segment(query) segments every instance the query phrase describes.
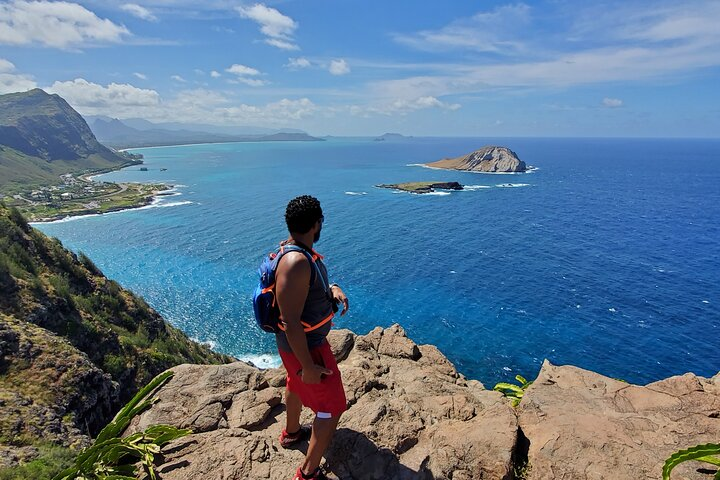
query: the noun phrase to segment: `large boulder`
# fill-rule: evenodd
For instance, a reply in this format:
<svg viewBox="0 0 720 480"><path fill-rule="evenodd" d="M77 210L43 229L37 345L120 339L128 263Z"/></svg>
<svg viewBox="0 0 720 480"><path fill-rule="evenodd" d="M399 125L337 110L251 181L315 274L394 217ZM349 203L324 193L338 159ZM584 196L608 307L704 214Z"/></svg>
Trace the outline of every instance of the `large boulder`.
<svg viewBox="0 0 720 480"><path fill-rule="evenodd" d="M343 479L450 479L511 478L513 450L517 435L516 414L499 393L485 390L480 382L465 379L435 347L414 344L397 325L384 330L378 327L367 335L357 336L346 330L333 331L329 338L340 367L350 407L343 416L332 444L325 456L325 465L331 476ZM174 368L175 375L157 394L159 401L134 421L128 433L155 423L164 423L194 429L194 434L171 443L164 451L164 460L159 470L163 479L287 479L302 461L304 448L282 450L277 440L284 425L284 409L280 401L284 386L284 372L280 369L260 370L241 362L220 366L185 365ZM311 412L304 412L304 421L311 422Z"/></svg>
<svg viewBox="0 0 720 480"><path fill-rule="evenodd" d="M526 392L518 410L520 427L527 440L528 480L555 479L559 480L602 479L625 480L660 479L664 460L677 450L703 443L720 443L720 375L709 380L690 374L670 378L644 386L633 385L572 366L555 366L545 361L537 379ZM691 462L673 470L673 480L692 479L708 479L708 474L696 472L700 464Z"/></svg>

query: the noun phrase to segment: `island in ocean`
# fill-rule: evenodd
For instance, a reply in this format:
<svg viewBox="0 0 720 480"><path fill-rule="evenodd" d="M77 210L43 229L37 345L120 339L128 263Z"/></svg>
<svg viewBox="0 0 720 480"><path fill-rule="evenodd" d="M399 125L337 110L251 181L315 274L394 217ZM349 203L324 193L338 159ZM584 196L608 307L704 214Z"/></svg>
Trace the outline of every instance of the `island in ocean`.
<svg viewBox="0 0 720 480"><path fill-rule="evenodd" d="M408 136L407 136L397 133L384 133L384 134L374 139L374 141L388 141L407 140L413 138Z"/></svg>
<svg viewBox="0 0 720 480"><path fill-rule="evenodd" d="M463 186L457 182L406 182L408 183L390 184L381 184L376 186L379 188L383 188L394 189L408 192L418 194L431 193L437 190L463 190Z"/></svg>
<svg viewBox="0 0 720 480"><path fill-rule="evenodd" d="M527 171L527 166L524 161L520 160L515 152L505 147L489 145L466 155L454 158L448 158L425 164L425 166L433 168L490 173L518 173Z"/></svg>

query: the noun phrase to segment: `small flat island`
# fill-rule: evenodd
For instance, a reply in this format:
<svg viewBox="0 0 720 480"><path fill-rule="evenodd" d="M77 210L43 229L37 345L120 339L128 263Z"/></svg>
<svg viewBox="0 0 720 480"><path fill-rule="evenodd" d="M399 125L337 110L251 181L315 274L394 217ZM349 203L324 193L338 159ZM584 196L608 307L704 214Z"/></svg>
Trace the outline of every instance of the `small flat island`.
<svg viewBox="0 0 720 480"><path fill-rule="evenodd" d="M457 182L407 182L409 183L389 184L381 184L376 187L383 188L394 189L419 194L434 192L436 190L463 190L463 186Z"/></svg>
<svg viewBox="0 0 720 480"><path fill-rule="evenodd" d="M489 173L518 173L527 171L527 166L524 161L520 160L514 152L508 148L499 146L485 146L480 149L466 155L454 158L449 158L425 164L425 166L434 168Z"/></svg>

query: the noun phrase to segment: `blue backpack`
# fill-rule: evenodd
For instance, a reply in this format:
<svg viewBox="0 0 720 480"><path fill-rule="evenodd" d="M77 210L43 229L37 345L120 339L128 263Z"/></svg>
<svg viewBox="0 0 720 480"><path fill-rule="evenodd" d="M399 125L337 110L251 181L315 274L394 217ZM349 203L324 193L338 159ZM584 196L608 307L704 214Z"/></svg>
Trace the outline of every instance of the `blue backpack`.
<svg viewBox="0 0 720 480"><path fill-rule="evenodd" d="M263 330L269 333L277 333L281 331L279 326L280 322L280 312L276 301L275 290L276 277L275 276L278 264L284 254L294 251L303 253L306 257L312 266L311 270L310 287L314 284L317 272L317 268L311 254L306 250L294 245L283 245L278 252L271 253L264 257L258 270L260 278L259 283L254 292L253 297L253 304L256 321L259 327Z"/></svg>

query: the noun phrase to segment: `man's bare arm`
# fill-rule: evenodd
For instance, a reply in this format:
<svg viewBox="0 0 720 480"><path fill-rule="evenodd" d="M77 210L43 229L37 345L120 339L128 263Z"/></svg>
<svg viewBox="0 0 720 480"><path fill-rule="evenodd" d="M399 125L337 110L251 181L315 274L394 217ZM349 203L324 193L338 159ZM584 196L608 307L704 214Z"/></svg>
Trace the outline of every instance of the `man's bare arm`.
<svg viewBox="0 0 720 480"><path fill-rule="evenodd" d="M309 289L309 283L311 275L311 266L305 256L298 252L288 252L280 261L276 274L276 293L282 319L286 328L286 336L293 352L302 366L302 379L304 383L319 383L322 374L332 375L332 371L315 364L308 349L306 336L301 323L301 316Z"/></svg>

